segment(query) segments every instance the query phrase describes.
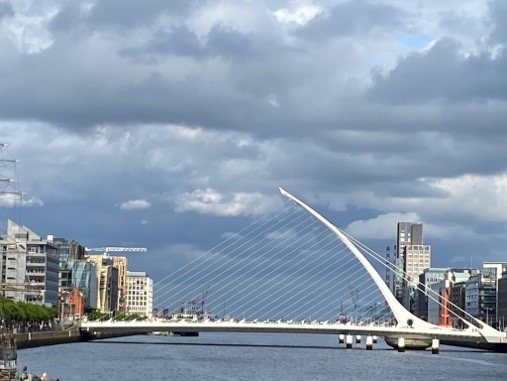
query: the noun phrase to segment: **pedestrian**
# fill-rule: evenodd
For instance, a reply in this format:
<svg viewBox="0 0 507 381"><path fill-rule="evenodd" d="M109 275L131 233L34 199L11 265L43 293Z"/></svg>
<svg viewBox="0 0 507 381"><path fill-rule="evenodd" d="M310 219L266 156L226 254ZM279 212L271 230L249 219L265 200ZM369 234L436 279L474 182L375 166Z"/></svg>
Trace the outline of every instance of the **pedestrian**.
<svg viewBox="0 0 507 381"><path fill-rule="evenodd" d="M28 376L27 371L27 367L25 366L24 365L21 374L20 372L19 378L22 380L26 380Z"/></svg>

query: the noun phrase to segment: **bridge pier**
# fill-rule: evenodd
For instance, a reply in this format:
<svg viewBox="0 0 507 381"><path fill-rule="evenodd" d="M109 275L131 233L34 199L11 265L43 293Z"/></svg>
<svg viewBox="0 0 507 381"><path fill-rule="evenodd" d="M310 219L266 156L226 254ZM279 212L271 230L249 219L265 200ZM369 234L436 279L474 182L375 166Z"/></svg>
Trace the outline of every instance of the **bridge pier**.
<svg viewBox="0 0 507 381"><path fill-rule="evenodd" d="M377 335L373 335L372 340L373 338L373 344L376 344L378 340L378 339Z"/></svg>
<svg viewBox="0 0 507 381"><path fill-rule="evenodd" d="M399 336L397 345L398 349L398 352L405 352L405 339L404 337L400 337Z"/></svg>
<svg viewBox="0 0 507 381"><path fill-rule="evenodd" d="M370 335L369 334L366 338L366 350L372 350L373 346L373 337Z"/></svg>
<svg viewBox="0 0 507 381"><path fill-rule="evenodd" d="M439 352L439 339L435 338L432 341L431 350L432 348L432 354L438 354Z"/></svg>
<svg viewBox="0 0 507 381"><path fill-rule="evenodd" d="M362 343L361 342L361 335L356 335L356 344Z"/></svg>
<svg viewBox="0 0 507 381"><path fill-rule="evenodd" d="M339 344L343 344L345 340L345 335L343 334L339 334L338 338L338 342Z"/></svg>
<svg viewBox="0 0 507 381"><path fill-rule="evenodd" d="M345 340L346 345L346 349L351 349L352 347L353 339L352 335L348 334L346 337L346 342Z"/></svg>

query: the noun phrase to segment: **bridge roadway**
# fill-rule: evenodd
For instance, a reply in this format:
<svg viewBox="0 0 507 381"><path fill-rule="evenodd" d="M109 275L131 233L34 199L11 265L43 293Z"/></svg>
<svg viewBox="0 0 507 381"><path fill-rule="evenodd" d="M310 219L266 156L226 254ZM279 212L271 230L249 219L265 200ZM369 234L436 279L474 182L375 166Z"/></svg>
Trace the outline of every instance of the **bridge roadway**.
<svg viewBox="0 0 507 381"><path fill-rule="evenodd" d="M164 331L176 333L183 332L251 332L284 333L345 334L383 337L388 343L395 342L400 337L410 340L417 340L427 342L429 346L433 338L439 339L441 343L452 345L507 352L507 335L493 343L482 336L478 329L472 328L461 330L436 326L426 330L416 330L408 326L393 326L373 324L367 325L362 325L322 322L298 322L270 321L259 322L243 320L239 321L238 320L212 321L207 320L201 321L181 320L177 321L165 320L139 321L83 321L80 328L82 333L88 334L91 339L101 337L101 333L113 334L119 332L134 334L147 333L157 331Z"/></svg>

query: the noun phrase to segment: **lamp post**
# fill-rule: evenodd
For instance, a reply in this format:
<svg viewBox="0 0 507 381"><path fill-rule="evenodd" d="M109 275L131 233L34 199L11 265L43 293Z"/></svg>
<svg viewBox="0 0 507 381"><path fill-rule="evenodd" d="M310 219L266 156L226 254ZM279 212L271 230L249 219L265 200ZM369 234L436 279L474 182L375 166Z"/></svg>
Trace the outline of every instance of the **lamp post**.
<svg viewBox="0 0 507 381"><path fill-rule="evenodd" d="M60 298L60 324L63 329L64 326L64 298L62 295Z"/></svg>

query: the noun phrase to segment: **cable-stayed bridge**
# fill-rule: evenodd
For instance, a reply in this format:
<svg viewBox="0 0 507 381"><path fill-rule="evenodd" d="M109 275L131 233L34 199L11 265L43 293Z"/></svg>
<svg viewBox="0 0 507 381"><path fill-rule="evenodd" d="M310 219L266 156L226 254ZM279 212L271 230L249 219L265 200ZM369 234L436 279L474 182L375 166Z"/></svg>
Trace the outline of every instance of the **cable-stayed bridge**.
<svg viewBox="0 0 507 381"><path fill-rule="evenodd" d="M168 312L167 316L145 321L88 321L82 323L82 331L93 333L110 331L135 332L163 331L180 332L296 332L380 336L393 346L428 347L437 340L450 344L507 351L507 336L456 307L450 310L455 328L434 325L415 316L401 305L380 276L386 269L409 282L402 270L387 262L385 258L345 233L309 206L285 190L279 189L285 203L276 210L259 218L250 225L237 233L228 235L226 239L214 248L193 258L184 266L176 270L154 285L155 294L154 303L159 310ZM426 297L441 304L440 296L427 290Z"/></svg>

